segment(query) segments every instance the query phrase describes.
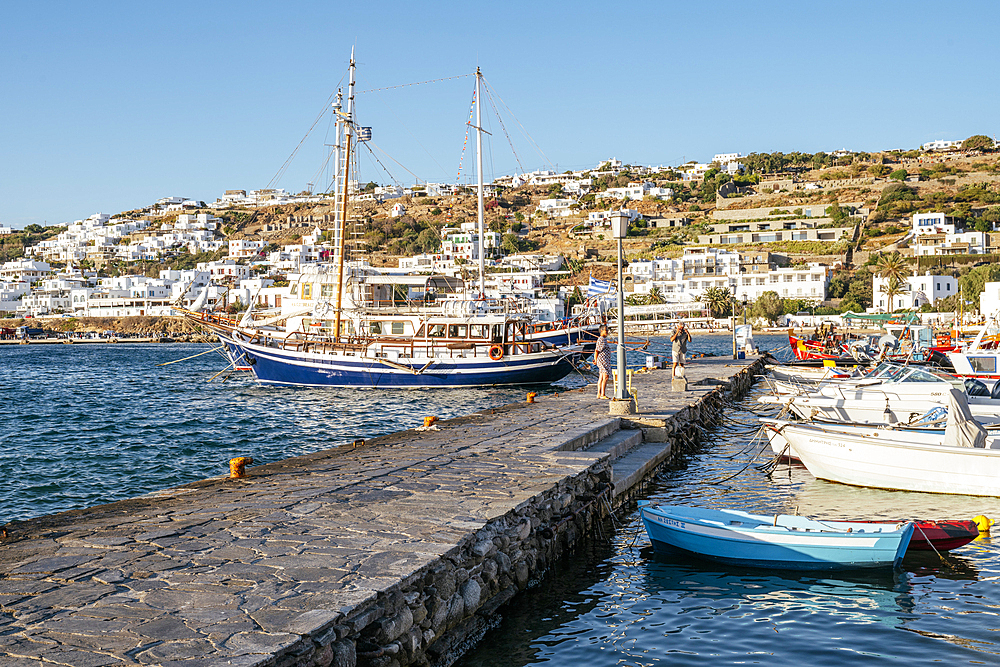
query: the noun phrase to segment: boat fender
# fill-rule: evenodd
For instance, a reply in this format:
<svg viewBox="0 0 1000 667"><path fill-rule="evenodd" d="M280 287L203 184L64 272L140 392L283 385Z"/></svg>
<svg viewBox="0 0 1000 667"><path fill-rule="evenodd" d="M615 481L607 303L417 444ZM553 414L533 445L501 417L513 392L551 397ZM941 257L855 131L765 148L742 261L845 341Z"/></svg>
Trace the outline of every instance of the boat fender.
<svg viewBox="0 0 1000 667"><path fill-rule="evenodd" d="M489 349L489 356L491 360L498 361L502 359L504 355L503 348L499 345L492 345Z"/></svg>

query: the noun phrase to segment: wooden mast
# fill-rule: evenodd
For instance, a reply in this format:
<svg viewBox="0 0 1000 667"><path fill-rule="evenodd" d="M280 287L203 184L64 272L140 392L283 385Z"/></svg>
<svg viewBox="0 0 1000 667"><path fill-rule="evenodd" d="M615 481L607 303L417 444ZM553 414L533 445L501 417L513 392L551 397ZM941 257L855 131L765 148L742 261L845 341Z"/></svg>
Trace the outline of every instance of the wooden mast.
<svg viewBox="0 0 1000 667"><path fill-rule="evenodd" d="M339 239L338 246L338 274L336 304L336 315L334 333L334 340L339 340L341 330L342 308L342 301L344 286L344 264L346 225L348 201L349 167L351 156L351 146L353 123L354 91L354 81L355 63L353 46L349 69L349 79L347 108L344 121L345 133L344 167L342 172L343 184L341 210L338 222Z"/></svg>

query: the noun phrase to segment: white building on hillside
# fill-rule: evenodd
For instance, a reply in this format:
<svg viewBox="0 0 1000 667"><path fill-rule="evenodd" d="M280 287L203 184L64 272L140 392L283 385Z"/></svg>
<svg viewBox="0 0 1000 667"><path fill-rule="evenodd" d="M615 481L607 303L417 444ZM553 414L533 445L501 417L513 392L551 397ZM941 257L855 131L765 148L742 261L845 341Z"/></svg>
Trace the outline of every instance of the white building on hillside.
<svg viewBox="0 0 1000 667"><path fill-rule="evenodd" d="M980 294L980 313L989 321L1000 313L1000 282L988 282L984 284L983 290Z"/></svg>
<svg viewBox="0 0 1000 667"><path fill-rule="evenodd" d="M926 234L915 237L912 243L914 254L919 256L934 255L981 254L986 252L987 237L985 232L971 231L944 234Z"/></svg>
<svg viewBox="0 0 1000 667"><path fill-rule="evenodd" d="M544 199L539 202L535 213L546 215L553 217L565 217L573 215L578 212L571 207L577 202L573 199Z"/></svg>
<svg viewBox="0 0 1000 667"><path fill-rule="evenodd" d="M733 291L738 301L746 300L752 302L759 298L764 292L773 291L783 298L813 300L817 302L825 300L831 272L827 266L817 263L809 263L805 266L799 265L773 268L766 272L740 275L735 282Z"/></svg>
<svg viewBox="0 0 1000 667"><path fill-rule="evenodd" d="M918 308L925 304L933 304L939 299L958 294L958 282L955 277L944 275L933 275L928 271L922 275L915 274L907 278L905 285L902 285L902 291L894 296L890 305L887 290L889 279L877 276L873 276L873 290L872 307L867 310L871 312L893 312L900 309L909 309Z"/></svg>
<svg viewBox="0 0 1000 667"><path fill-rule="evenodd" d="M30 287L28 283L23 281L16 282L0 280L0 312L5 313L15 313L18 307L21 303L21 299L30 292Z"/></svg>
<svg viewBox="0 0 1000 667"><path fill-rule="evenodd" d="M630 223L640 217L639 212L634 209L620 209L622 210L597 211L589 213L587 221L583 224L586 226L600 227L609 226L611 218L615 213L623 212L627 214Z"/></svg>
<svg viewBox="0 0 1000 667"><path fill-rule="evenodd" d="M229 247L228 258L233 259L252 257L256 256L265 246L265 241L258 239L229 239Z"/></svg>
<svg viewBox="0 0 1000 667"><path fill-rule="evenodd" d="M201 262L196 265L197 270L209 273L213 281L217 283L222 282L237 282L249 278L250 266L236 263L234 260L227 259L213 262Z"/></svg>
<svg viewBox="0 0 1000 667"><path fill-rule="evenodd" d="M924 143L921 148L925 151L939 151L955 149L960 147L963 142L960 140L951 141L947 140L938 140Z"/></svg>
<svg viewBox="0 0 1000 667"><path fill-rule="evenodd" d="M11 260L0 266L0 281L11 282L26 282L30 284L39 281L51 274L52 270L48 263L24 258Z"/></svg>
<svg viewBox="0 0 1000 667"><path fill-rule="evenodd" d="M596 199L614 198L621 200L627 199L632 200L641 200L648 196L658 199L668 199L673 196L673 190L669 188L662 188L656 187L653 183L646 181L641 182L632 182L624 187L613 187L597 194Z"/></svg>
<svg viewBox="0 0 1000 667"><path fill-rule="evenodd" d="M931 213L914 213L912 220L912 231L914 235L933 234L950 234L955 233L956 227L954 218L947 216L943 213L939 212L933 212Z"/></svg>

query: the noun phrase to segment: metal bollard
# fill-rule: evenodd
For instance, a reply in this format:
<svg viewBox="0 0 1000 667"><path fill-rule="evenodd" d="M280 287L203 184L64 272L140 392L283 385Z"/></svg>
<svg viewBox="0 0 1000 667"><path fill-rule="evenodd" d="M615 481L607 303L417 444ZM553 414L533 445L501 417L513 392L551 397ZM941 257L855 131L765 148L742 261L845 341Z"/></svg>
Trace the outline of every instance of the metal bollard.
<svg viewBox="0 0 1000 667"><path fill-rule="evenodd" d="M236 457L229 460L230 468L230 478L245 478L247 475L244 466L253 464L253 457Z"/></svg>

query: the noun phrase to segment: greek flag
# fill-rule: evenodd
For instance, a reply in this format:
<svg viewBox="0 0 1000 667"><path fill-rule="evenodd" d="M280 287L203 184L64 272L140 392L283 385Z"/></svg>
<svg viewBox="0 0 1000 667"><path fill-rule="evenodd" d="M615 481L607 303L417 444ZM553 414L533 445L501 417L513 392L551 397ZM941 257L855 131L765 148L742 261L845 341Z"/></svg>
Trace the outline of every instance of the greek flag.
<svg viewBox="0 0 1000 667"><path fill-rule="evenodd" d="M597 280L590 276L587 294L587 298L590 298L604 294L606 294L611 291L611 281Z"/></svg>

